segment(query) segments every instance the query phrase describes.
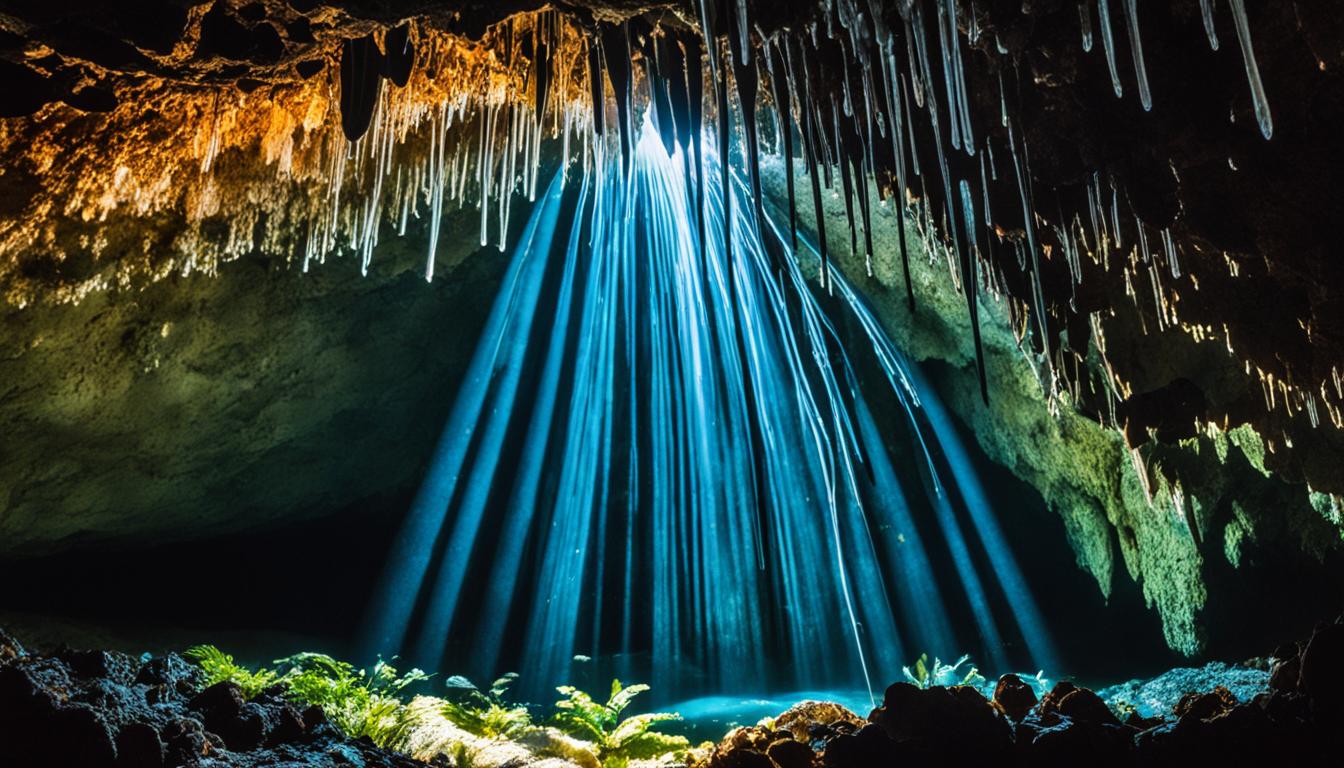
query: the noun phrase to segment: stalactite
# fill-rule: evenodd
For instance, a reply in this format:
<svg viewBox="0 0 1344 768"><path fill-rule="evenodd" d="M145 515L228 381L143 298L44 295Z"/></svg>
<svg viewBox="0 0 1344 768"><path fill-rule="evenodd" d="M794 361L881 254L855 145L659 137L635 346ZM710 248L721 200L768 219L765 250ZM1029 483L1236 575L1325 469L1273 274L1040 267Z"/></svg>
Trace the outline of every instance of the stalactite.
<svg viewBox="0 0 1344 768"><path fill-rule="evenodd" d="M590 107L594 132L599 137L604 135L605 125L605 103L603 81L602 56L599 37L594 36L587 39L587 54Z"/></svg>
<svg viewBox="0 0 1344 768"><path fill-rule="evenodd" d="M698 239L701 255L705 255L706 242L705 203L705 178L703 140L703 61L704 55L698 39L688 37L683 40L686 66L685 74L687 83L689 100L689 129L695 169L695 191L694 204Z"/></svg>
<svg viewBox="0 0 1344 768"><path fill-rule="evenodd" d="M845 207L847 224L850 232L851 257L857 255L858 246L857 241L857 231L854 204L854 180L851 174L851 166L849 154L849 148L844 140L848 133L841 128L837 105L833 99L831 103L832 123L837 136L842 138L839 161L841 180L842 195Z"/></svg>
<svg viewBox="0 0 1344 768"><path fill-rule="evenodd" d="M776 119L782 141L790 231L790 246L797 248L797 217L793 159L794 155L791 94L788 79L789 68L782 50L784 43L778 38L766 43L770 52L767 61L776 113Z"/></svg>
<svg viewBox="0 0 1344 768"><path fill-rule="evenodd" d="M1082 41L1082 47L1084 51L1090 53L1093 47L1093 30L1090 7L1091 0L1083 0L1079 3L1078 8Z"/></svg>
<svg viewBox="0 0 1344 768"><path fill-rule="evenodd" d="M1243 54L1244 64L1252 94L1254 109L1261 132L1266 140L1272 138L1273 130L1273 120L1256 59L1250 33L1249 24L1243 0L1228 0L1233 16L1241 49Z"/></svg>
<svg viewBox="0 0 1344 768"><path fill-rule="evenodd" d="M1102 34L1103 46L1107 64L1115 96L1119 98L1123 96L1123 91L1117 66L1115 48L1108 0L1098 0L1098 9L1099 23Z"/></svg>
<svg viewBox="0 0 1344 768"><path fill-rule="evenodd" d="M1146 111L1151 111L1152 105L1152 97L1147 75L1137 11L1137 0L1124 0L1124 5L1130 40L1130 45L1142 107Z"/></svg>
<svg viewBox="0 0 1344 768"><path fill-rule="evenodd" d="M372 33L363 37L346 40L342 46L340 62L340 95L341 125L346 138L352 142L359 139L367 132L378 104L381 88L383 56Z"/></svg>
<svg viewBox="0 0 1344 768"><path fill-rule="evenodd" d="M1215 17L1214 8L1215 0L1200 0L1202 21L1211 49L1215 51L1219 50L1219 41L1215 26Z"/></svg>
<svg viewBox="0 0 1344 768"><path fill-rule="evenodd" d="M985 405L989 405L986 371L977 306L979 283L977 276L977 223L975 213L974 198L966 180L960 180L959 188L966 239L966 246L961 255L961 265L963 277L963 286L966 297L973 337L973 341L981 394Z"/></svg>
<svg viewBox="0 0 1344 768"><path fill-rule="evenodd" d="M627 25L604 24L600 24L601 47L609 81L612 86L617 108L618 126L622 155L626 160L622 168L628 168L629 158L633 150L631 52Z"/></svg>
<svg viewBox="0 0 1344 768"><path fill-rule="evenodd" d="M744 155L750 176L753 204L758 226L762 226L763 215L760 170L760 150L756 112L759 87L759 78L754 56L749 45L749 30L735 28L746 23L746 0L737 0L738 12L734 22L730 20L730 37L735 31L742 41L741 51L735 51L731 57L742 122L742 133L746 143Z"/></svg>
<svg viewBox="0 0 1344 768"><path fill-rule="evenodd" d="M550 25L545 23L549 17L544 11L538 23L534 26L533 61L534 97L534 109L537 122L541 122L544 116L553 65L551 59L552 41L550 37Z"/></svg>
<svg viewBox="0 0 1344 768"><path fill-rule="evenodd" d="M404 23L389 30L384 37L385 59L384 76L398 87L405 87L409 82L415 59L415 46L410 37L411 27L409 23Z"/></svg>
<svg viewBox="0 0 1344 768"><path fill-rule="evenodd" d="M801 73L798 78L803 82L802 124L804 137L805 159L809 174L820 253L820 269L819 278L822 284L826 285L829 268L828 242L826 234L821 186L818 169L819 157L812 79L808 56L801 48L807 44L801 43L795 59L801 66Z"/></svg>

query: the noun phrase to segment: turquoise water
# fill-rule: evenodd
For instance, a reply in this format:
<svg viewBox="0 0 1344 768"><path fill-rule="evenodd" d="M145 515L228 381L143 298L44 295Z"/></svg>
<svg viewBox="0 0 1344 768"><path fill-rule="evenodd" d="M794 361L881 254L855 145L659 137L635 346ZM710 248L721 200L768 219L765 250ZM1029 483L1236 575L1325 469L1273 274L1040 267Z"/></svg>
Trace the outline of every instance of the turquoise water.
<svg viewBox="0 0 1344 768"><path fill-rule="evenodd" d="M665 730L685 735L693 741L718 741L730 728L746 725L754 725L764 718L777 716L796 704L811 700L839 703L862 717L866 717L874 706L868 694L865 690L811 690L775 694L726 696L704 696L670 704L665 708L682 716L681 722L668 724Z"/></svg>

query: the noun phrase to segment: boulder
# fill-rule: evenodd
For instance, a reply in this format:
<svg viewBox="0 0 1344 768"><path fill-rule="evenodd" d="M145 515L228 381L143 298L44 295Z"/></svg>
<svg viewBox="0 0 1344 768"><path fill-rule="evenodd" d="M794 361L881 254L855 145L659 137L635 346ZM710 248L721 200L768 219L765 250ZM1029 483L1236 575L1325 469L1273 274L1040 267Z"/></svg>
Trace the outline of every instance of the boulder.
<svg viewBox="0 0 1344 768"><path fill-rule="evenodd" d="M993 693L993 702L1002 713L1014 722L1021 721L1037 703L1037 697L1032 687L1015 674L1005 674L999 678Z"/></svg>
<svg viewBox="0 0 1344 768"><path fill-rule="evenodd" d="M1237 700L1227 688L1220 686L1207 693L1187 693L1175 707L1174 713L1178 719L1192 718L1202 720L1210 720L1229 711L1237 705Z"/></svg>
<svg viewBox="0 0 1344 768"><path fill-rule="evenodd" d="M1065 716L1074 721L1104 725L1119 725L1119 720L1098 695L1087 688L1076 688L1059 700L1056 707L1059 714Z"/></svg>
<svg viewBox="0 0 1344 768"><path fill-rule="evenodd" d="M843 732L853 732L864 726L867 722L855 713L843 706L832 702L805 701L795 705L776 718L774 722L774 729L789 732L796 741L812 745Z"/></svg>
<svg viewBox="0 0 1344 768"><path fill-rule="evenodd" d="M816 754L808 745L792 738L787 739L781 739L772 743L767 747L766 754L778 768L812 768L816 760Z"/></svg>
<svg viewBox="0 0 1344 768"><path fill-rule="evenodd" d="M892 740L918 754L931 755L986 756L1006 752L1012 744L1012 730L1007 721L992 704L973 688L967 686L920 688L907 683L895 683L886 690L883 702L870 716L870 721L882 727Z"/></svg>
<svg viewBox="0 0 1344 768"><path fill-rule="evenodd" d="M822 758L822 764L827 768L865 768L894 765L901 762L902 748L891 740L883 728L875 724L870 724L853 734L840 735L827 743Z"/></svg>

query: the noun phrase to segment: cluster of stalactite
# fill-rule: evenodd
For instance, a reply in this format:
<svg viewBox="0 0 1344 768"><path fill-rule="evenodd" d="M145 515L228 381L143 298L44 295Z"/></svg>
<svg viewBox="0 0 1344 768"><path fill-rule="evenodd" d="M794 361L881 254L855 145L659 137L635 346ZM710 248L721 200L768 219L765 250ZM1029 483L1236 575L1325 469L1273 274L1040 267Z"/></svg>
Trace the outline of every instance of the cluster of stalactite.
<svg viewBox="0 0 1344 768"><path fill-rule="evenodd" d="M1227 328L1181 317L1181 295L1199 288L1200 275L1182 268L1181 246L1167 221L1158 226L1137 214L1121 180L1100 169L1074 188L1042 189L1034 182L1023 117L1032 88L995 32L997 5L969 0L829 0L768 6L744 0L693 0L689 9L647 10L628 17L544 11L509 16L472 41L443 31L428 16L340 43L322 77L250 90L149 81L124 94L109 118L51 104L30 118L0 123L0 144L6 156L24 155L45 186L34 207L0 227L0 251L42 252L59 261L72 240L56 230L59 216L86 223L74 240L96 257L116 241L126 268L62 286L58 299L72 300L120 281L214 268L253 249L290 254L304 269L334 253L354 252L366 270L381 235L423 218L428 235L425 276L432 279L442 220L449 206L476 206L482 244L505 245L514 193L535 197L544 140L554 140L563 167L594 168L593 155L614 145L628 159L637 115L648 109L667 147L683 146L704 230L706 182L728 186L731 163L721 163L718 180L705 178L702 142L716 141L722 156L735 152L747 170L757 219L761 217L760 153L777 151L810 187L815 228L826 278L829 255L822 199L837 192L846 205L850 251L872 257L873 206L888 205L924 239L918 252L899 229L908 303L916 305L908 266L915 251L943 261L965 297L984 399L990 399L980 336L980 296L1002 302L1054 408L1064 401L1100 403L1095 415L1140 445L1157 426L1130 406L1135 393L1109 364L1103 328L1114 303L1087 286L1118 270L1146 332L1179 331L1237 352ZM1135 1L1082 0L1078 5L1082 50L1104 57L1115 94L1151 109L1153 97ZM1291 381L1248 365L1247 373L1263 382L1266 408L1344 427L1344 381L1337 367L1319 381ZM1230 16L1244 61L1249 97L1259 134L1272 137L1273 121L1243 0L1201 0L1207 44L1216 50L1218 14ZM169 241L119 242L111 224L125 215L180 217ZM7 259L6 299L18 305L33 299L34 285ZM789 224L796 236L800 220L792 173L787 175ZM1180 419L1194 435L1201 410L1196 396ZM1127 35L1133 75L1117 61L1121 34Z"/></svg>
<svg viewBox="0 0 1344 768"><path fill-rule="evenodd" d="M618 104L620 143L628 153L632 92L629 56L637 58L649 83L647 98L669 148L700 132L704 103L685 94L703 94L715 114L720 151L740 134L740 154L749 171L759 216L761 144L773 129L774 148L792 170L800 158L811 190L825 282L828 241L822 209L823 190L838 191L846 207L851 251L872 260L872 205L892 199L902 221L900 243L909 305L915 307L904 221L908 216L923 236L923 251L946 260L951 278L964 291L984 400L989 401L976 301L980 293L1005 301L1021 345L1028 351L1052 406L1087 400L1105 402L1095 415L1136 446L1170 425L1153 423L1132 402L1135 394L1107 360L1103 323L1114 311L1108 299L1080 287L1118 269L1145 334L1179 330L1198 342L1225 343L1229 355L1237 354L1228 328L1180 317L1181 291L1199 291L1199 275L1185 272L1170 225L1156 226L1136 212L1122 181L1099 169L1074 189L1037 189L1023 123L1027 97L1022 73L995 34L991 10L963 0L905 0L895 3L834 0L792 12L736 0L695 2L699 33L634 21L621 26L601 25L591 39L593 93L599 99L602 60ZM1090 53L1098 33L1116 98L1126 97L1115 42L1121 29L1127 34L1138 100L1146 112L1153 106L1136 2L1085 1L1078 4L1082 48ZM1344 427L1344 393L1338 368L1319 382L1287 381L1246 365L1263 382L1267 409ZM1273 136L1271 109L1259 72L1244 2L1226 2L1243 59L1252 109L1264 140ZM1197 392L1181 401L1183 426L1172 437L1188 437L1198 432L1203 398ZM1209 47L1217 51L1216 2L1200 2ZM965 60L982 57L993 77L973 80ZM1053 281L1045 262L1063 259L1068 284ZM798 230L793 177L786 177L791 228ZM994 121L983 121L985 102L995 103ZM1238 263L1224 256L1232 278ZM1094 349L1101 365L1087 364Z"/></svg>
<svg viewBox="0 0 1344 768"><path fill-rule="evenodd" d="M18 184L39 184L24 215L0 220L0 264L5 302L19 307L35 301L77 301L94 291L193 272L214 273L222 263L254 251L286 255L303 270L335 253L354 252L366 270L380 236L423 219L431 244L426 275L431 275L440 222L451 207L479 206L482 242L504 247L514 193L535 196L543 138L568 143L579 126L588 126L584 36L567 16L545 11L514 15L472 41L420 19L345 42L325 53L326 66L305 80L249 87L191 84L148 78L123 86L119 103L108 113L82 113L63 104L49 104L31 116L0 121L0 156ZM153 221L147 233L132 222ZM113 268L97 269L105 258Z"/></svg>

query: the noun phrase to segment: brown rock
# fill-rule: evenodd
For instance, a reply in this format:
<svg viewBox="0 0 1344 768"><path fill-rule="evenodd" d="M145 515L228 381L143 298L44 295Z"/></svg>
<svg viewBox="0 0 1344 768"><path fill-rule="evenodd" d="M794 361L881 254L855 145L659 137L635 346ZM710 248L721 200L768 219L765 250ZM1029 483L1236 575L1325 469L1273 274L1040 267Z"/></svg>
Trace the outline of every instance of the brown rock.
<svg viewBox="0 0 1344 768"><path fill-rule="evenodd" d="M811 768L815 762L816 756L812 749L805 744L791 738L776 741L769 746L766 752L767 756L780 768Z"/></svg>
<svg viewBox="0 0 1344 768"><path fill-rule="evenodd" d="M1100 697L1092 691L1085 688L1076 688L1059 700L1057 710L1062 715L1066 716L1075 721L1099 724L1119 724L1118 720Z"/></svg>
<svg viewBox="0 0 1344 768"><path fill-rule="evenodd" d="M1020 677L1014 674L1005 674L998 680L993 695L993 702L1008 718L1014 721L1020 721L1037 703L1037 698L1031 686L1023 681Z"/></svg>
<svg viewBox="0 0 1344 768"><path fill-rule="evenodd" d="M826 727L841 723L851 724L856 730L866 724L862 717L842 706L833 702L805 701L792 707L775 719L774 725L776 729L789 732L794 739L805 744L811 743Z"/></svg>
<svg viewBox="0 0 1344 768"><path fill-rule="evenodd" d="M989 755L1006 751L1012 744L1012 728L995 707L976 690L966 686L921 689L907 683L896 683L887 689L882 706L870 714L870 720L884 729L889 737L898 744L924 754L940 754L951 750L963 755Z"/></svg>

